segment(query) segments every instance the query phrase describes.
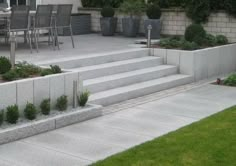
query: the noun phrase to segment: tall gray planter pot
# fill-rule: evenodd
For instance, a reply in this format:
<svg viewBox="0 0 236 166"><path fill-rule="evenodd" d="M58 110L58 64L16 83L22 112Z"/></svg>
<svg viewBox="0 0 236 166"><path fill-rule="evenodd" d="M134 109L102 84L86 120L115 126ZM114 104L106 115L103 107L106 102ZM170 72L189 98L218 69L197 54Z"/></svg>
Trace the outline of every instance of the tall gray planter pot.
<svg viewBox="0 0 236 166"><path fill-rule="evenodd" d="M146 37L148 37L148 26L150 25L152 26L151 35L151 39L160 39L161 27L161 20L159 19L148 19L144 21L144 25L145 33Z"/></svg>
<svg viewBox="0 0 236 166"><path fill-rule="evenodd" d="M115 34L117 25L117 18L111 17L102 17L104 18L100 18L100 22L101 30L103 36L113 36Z"/></svg>
<svg viewBox="0 0 236 166"><path fill-rule="evenodd" d="M127 37L136 37L139 31L140 19L136 18L123 18L122 21L123 35Z"/></svg>

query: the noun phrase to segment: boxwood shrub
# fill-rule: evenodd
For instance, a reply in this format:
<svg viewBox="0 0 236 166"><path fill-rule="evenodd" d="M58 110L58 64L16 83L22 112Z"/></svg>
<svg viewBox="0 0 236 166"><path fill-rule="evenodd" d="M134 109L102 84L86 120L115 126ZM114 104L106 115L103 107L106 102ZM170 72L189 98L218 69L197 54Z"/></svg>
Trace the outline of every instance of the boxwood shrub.
<svg viewBox="0 0 236 166"><path fill-rule="evenodd" d="M26 119L31 120L32 120L36 119L37 113L38 112L35 106L31 103L27 103L26 108L24 110L24 114Z"/></svg>
<svg viewBox="0 0 236 166"><path fill-rule="evenodd" d="M3 74L9 71L10 71L10 70L12 66L10 60L5 57L0 57L0 74Z"/></svg>
<svg viewBox="0 0 236 166"><path fill-rule="evenodd" d="M56 105L56 109L60 110L58 111L63 111L67 110L68 104L68 100L67 96L64 95L60 97L57 99Z"/></svg>
<svg viewBox="0 0 236 166"><path fill-rule="evenodd" d="M13 106L9 106L7 107L6 116L6 121L11 124L16 124L19 118L19 110L17 105L11 105Z"/></svg>
<svg viewBox="0 0 236 166"><path fill-rule="evenodd" d="M50 99L46 99L42 101L40 105L41 113L44 115L49 115L51 110Z"/></svg>

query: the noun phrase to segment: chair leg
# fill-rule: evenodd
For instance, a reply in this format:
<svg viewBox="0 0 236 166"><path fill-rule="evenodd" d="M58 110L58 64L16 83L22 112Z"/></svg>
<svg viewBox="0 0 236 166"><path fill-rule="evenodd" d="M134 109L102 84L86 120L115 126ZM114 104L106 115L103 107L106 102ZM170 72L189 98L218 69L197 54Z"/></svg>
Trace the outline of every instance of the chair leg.
<svg viewBox="0 0 236 166"><path fill-rule="evenodd" d="M51 37L52 43L53 50L55 50L55 46L54 35L53 28L51 28L50 31L50 37L49 35L50 39Z"/></svg>
<svg viewBox="0 0 236 166"><path fill-rule="evenodd" d="M73 35L72 27L70 25L70 32L72 43L73 48L75 48L74 42Z"/></svg>
<svg viewBox="0 0 236 166"><path fill-rule="evenodd" d="M38 51L38 45L37 34L37 30L34 30L34 37L37 53Z"/></svg>
<svg viewBox="0 0 236 166"><path fill-rule="evenodd" d="M32 54L32 44L30 31L28 30L27 32L29 43L30 49Z"/></svg>
<svg viewBox="0 0 236 166"><path fill-rule="evenodd" d="M60 49L58 37L58 28L56 26L55 31L55 42L58 48L58 51Z"/></svg>

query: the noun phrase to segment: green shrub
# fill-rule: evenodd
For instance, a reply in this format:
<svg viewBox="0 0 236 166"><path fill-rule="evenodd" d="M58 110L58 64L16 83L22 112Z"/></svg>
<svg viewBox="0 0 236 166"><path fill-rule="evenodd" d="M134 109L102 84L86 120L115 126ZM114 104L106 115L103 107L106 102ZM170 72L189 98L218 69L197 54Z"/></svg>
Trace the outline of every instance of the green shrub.
<svg viewBox="0 0 236 166"><path fill-rule="evenodd" d="M231 86L236 86L236 74L231 74L229 77L224 80L224 85Z"/></svg>
<svg viewBox="0 0 236 166"><path fill-rule="evenodd" d="M112 7L108 6L106 7L104 7L101 11L102 18L103 17L114 17L115 13L114 9Z"/></svg>
<svg viewBox="0 0 236 166"><path fill-rule="evenodd" d="M228 40L226 36L222 35L217 35L216 38L216 43L220 45L223 45L228 44Z"/></svg>
<svg viewBox="0 0 236 166"><path fill-rule="evenodd" d="M236 1L234 0L225 0L225 4L224 5L227 12L235 17L236 17Z"/></svg>
<svg viewBox="0 0 236 166"><path fill-rule="evenodd" d="M203 27L199 24L192 24L186 28L185 33L185 39L190 42L194 42L198 44L201 44L202 40L205 39L206 35L206 32Z"/></svg>
<svg viewBox="0 0 236 166"><path fill-rule="evenodd" d="M27 77L35 75L37 75L41 72L41 68L32 64L26 63L28 62L23 62L16 64L15 70L16 70L20 77L24 78Z"/></svg>
<svg viewBox="0 0 236 166"><path fill-rule="evenodd" d="M196 23L204 23L208 21L208 17L209 17L211 11L210 4L209 0L188 0L187 4L186 5L186 15Z"/></svg>
<svg viewBox="0 0 236 166"><path fill-rule="evenodd" d="M3 123L4 119L4 110L0 110L0 127Z"/></svg>
<svg viewBox="0 0 236 166"><path fill-rule="evenodd" d="M3 74L9 71L10 71L10 70L12 66L11 67L11 62L9 61L10 60L5 57L0 57L0 74Z"/></svg>
<svg viewBox="0 0 236 166"><path fill-rule="evenodd" d="M7 107L6 117L6 121L11 124L16 124L19 118L19 110L17 105L15 105Z"/></svg>
<svg viewBox="0 0 236 166"><path fill-rule="evenodd" d="M125 0L121 5L119 9L122 12L126 14L130 15L130 17L137 16L137 15L141 15L144 10L145 12L145 4L143 0Z"/></svg>
<svg viewBox="0 0 236 166"><path fill-rule="evenodd" d="M45 76L54 74L52 70L50 69L42 69L41 73L40 74L41 76Z"/></svg>
<svg viewBox="0 0 236 166"><path fill-rule="evenodd" d="M195 50L199 49L199 45L197 43L193 42L184 41L181 46L181 49L186 50Z"/></svg>
<svg viewBox="0 0 236 166"><path fill-rule="evenodd" d="M58 98L56 103L56 107L59 111L63 111L67 110L68 105L68 101L67 96L64 95Z"/></svg>
<svg viewBox="0 0 236 166"><path fill-rule="evenodd" d="M84 107L85 107L88 101L90 93L87 91L83 92L80 94L78 101L79 105L79 106Z"/></svg>
<svg viewBox="0 0 236 166"><path fill-rule="evenodd" d="M160 7L156 4L151 4L153 5L150 5L147 7L146 14L147 15L149 19L160 19L161 15L161 11Z"/></svg>
<svg viewBox="0 0 236 166"><path fill-rule="evenodd" d="M169 37L171 38L161 39L159 45L164 48L169 49L176 48L180 48L182 43L180 38L176 37Z"/></svg>
<svg viewBox="0 0 236 166"><path fill-rule="evenodd" d="M50 99L46 99L42 101L40 105L40 108L43 115L49 115L51 110L50 101Z"/></svg>
<svg viewBox="0 0 236 166"><path fill-rule="evenodd" d="M36 119L37 113L38 112L36 108L33 104L29 103L25 106L27 107L24 109L24 114L26 119L31 120L32 120Z"/></svg>
<svg viewBox="0 0 236 166"><path fill-rule="evenodd" d="M62 72L61 68L57 65L50 65L50 67L52 71L53 74L57 74L62 73Z"/></svg>
<svg viewBox="0 0 236 166"><path fill-rule="evenodd" d="M18 73L14 70L11 70L2 75L3 80L9 81L13 81L19 79L19 77Z"/></svg>
<svg viewBox="0 0 236 166"><path fill-rule="evenodd" d="M216 46L217 44L217 42L216 37L210 34L206 34L205 40L204 41L204 45L209 46Z"/></svg>

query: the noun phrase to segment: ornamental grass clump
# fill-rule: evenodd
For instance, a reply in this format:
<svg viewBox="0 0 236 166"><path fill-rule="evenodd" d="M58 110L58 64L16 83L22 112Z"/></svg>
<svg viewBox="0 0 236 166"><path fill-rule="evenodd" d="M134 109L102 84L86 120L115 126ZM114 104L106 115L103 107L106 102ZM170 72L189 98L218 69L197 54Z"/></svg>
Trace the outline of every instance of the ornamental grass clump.
<svg viewBox="0 0 236 166"><path fill-rule="evenodd" d="M68 106L68 100L67 96L64 95L60 97L57 99L56 105L56 109L58 109L60 111L66 111Z"/></svg>
<svg viewBox="0 0 236 166"><path fill-rule="evenodd" d="M86 92L82 92L79 96L79 99L78 100L79 106L84 107L85 107L88 101L90 94L90 92L88 91L84 91Z"/></svg>
<svg viewBox="0 0 236 166"><path fill-rule="evenodd" d="M38 112L36 108L32 103L28 103L26 106L26 108L24 110L24 114L26 119L31 120L32 120L36 119L37 115L37 111Z"/></svg>
<svg viewBox="0 0 236 166"><path fill-rule="evenodd" d="M6 117L6 121L11 124L16 124L19 118L19 109L17 105L13 105L8 107L7 108Z"/></svg>
<svg viewBox="0 0 236 166"><path fill-rule="evenodd" d="M51 110L50 99L46 99L42 101L40 105L41 113L44 115L49 115Z"/></svg>

